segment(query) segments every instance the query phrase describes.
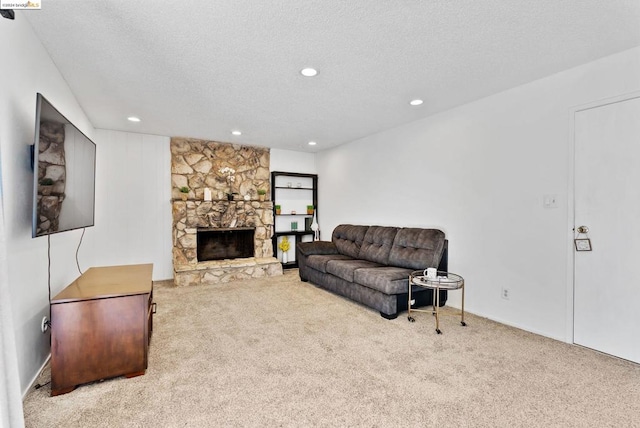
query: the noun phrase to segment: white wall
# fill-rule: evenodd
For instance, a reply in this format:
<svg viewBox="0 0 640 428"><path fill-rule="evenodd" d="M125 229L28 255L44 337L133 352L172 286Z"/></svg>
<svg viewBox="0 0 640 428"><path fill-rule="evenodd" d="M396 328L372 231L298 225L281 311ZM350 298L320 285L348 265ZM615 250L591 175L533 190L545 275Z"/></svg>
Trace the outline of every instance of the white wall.
<svg viewBox="0 0 640 428"><path fill-rule="evenodd" d="M0 73L2 80L0 87L0 150L4 213L8 261L8 273L9 283L0 285L8 288L11 295L21 388L25 391L49 355L49 335L40 333L41 318L48 314L47 259L47 237L31 239L31 224L33 173L30 167L30 156L29 145L33 144L35 124L36 93L40 92L89 137L93 136L94 130L72 93L20 11L17 11L15 22L3 19L0 25L0 37L3 49ZM77 277L75 251L81 231L74 231L51 236L52 271L51 283L53 294Z"/></svg>
<svg viewBox="0 0 640 428"><path fill-rule="evenodd" d="M93 255L89 265L116 265L146 263L154 263L153 280L173 279L172 256L172 227L170 158L169 137L102 130L97 130L95 140L98 146L96 168L96 219L92 242L87 244L93 248L88 252Z"/></svg>
<svg viewBox="0 0 640 428"><path fill-rule="evenodd" d="M471 312L561 340L572 340L568 335L568 270L571 266L569 210L572 151L570 110L574 106L640 89L640 47L551 76L413 123L377 134L318 154L317 169L322 184L319 188L319 203L323 212L321 223L325 238L340 223L435 227L444 230L450 242L449 269L466 277L466 308ZM559 208L543 209L543 196L547 194L558 195ZM500 295L501 286L510 288L510 300L503 300ZM459 301L458 293L451 293L453 304Z"/></svg>
<svg viewBox="0 0 640 428"><path fill-rule="evenodd" d="M278 149L270 149L270 171L293 172L311 174L316 174L316 166L315 162L316 156L314 153L309 153Z"/></svg>

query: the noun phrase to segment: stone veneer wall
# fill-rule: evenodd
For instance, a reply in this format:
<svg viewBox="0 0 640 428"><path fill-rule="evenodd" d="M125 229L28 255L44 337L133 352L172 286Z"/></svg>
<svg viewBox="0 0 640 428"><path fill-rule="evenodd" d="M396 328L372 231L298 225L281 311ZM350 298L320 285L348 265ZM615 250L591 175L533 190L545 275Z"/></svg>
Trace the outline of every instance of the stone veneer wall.
<svg viewBox="0 0 640 428"><path fill-rule="evenodd" d="M278 275L282 274L282 266L273 256L271 240L274 222L272 201L258 201L257 189L265 189L268 196L270 175L269 164L270 156L269 149L185 138L172 138L170 143L172 176L173 250L174 280L177 286L227 282L239 279ZM254 258L198 262L196 249L198 228L218 228L223 227L255 227ZM189 187L188 200L182 200L178 189L184 186ZM232 179L220 171L231 167L235 172ZM204 201L205 188L211 189L212 201ZM234 194L234 200L228 200L227 194Z"/></svg>

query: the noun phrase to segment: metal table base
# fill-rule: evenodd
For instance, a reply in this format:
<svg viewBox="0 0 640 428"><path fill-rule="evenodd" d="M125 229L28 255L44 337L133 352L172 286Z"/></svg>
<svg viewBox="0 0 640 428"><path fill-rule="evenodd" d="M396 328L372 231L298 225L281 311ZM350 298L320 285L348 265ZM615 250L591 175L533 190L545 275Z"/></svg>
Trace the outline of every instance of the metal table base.
<svg viewBox="0 0 640 428"><path fill-rule="evenodd" d="M462 291L461 320L461 326L467 325L464 319L464 279L459 275L453 273L438 271L436 278L429 278L424 275L424 271L414 271L409 276L408 309L408 320L415 323L415 319L411 315L412 312L424 312L431 313L435 316L436 322L436 330L437 334L442 334L440 327L440 313L439 309L440 305L440 291L443 290L451 291L460 289ZM432 310L416 309L412 309L412 289L414 285L419 287L433 290ZM442 314L445 315L459 315L457 314Z"/></svg>

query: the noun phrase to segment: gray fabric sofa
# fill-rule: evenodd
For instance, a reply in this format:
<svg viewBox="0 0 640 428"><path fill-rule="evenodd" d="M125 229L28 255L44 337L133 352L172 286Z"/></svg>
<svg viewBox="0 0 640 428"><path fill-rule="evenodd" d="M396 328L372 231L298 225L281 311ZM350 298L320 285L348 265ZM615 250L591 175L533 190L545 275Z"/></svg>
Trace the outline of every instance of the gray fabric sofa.
<svg viewBox="0 0 640 428"><path fill-rule="evenodd" d="M407 309L408 293L408 277L412 271L435 267L442 271L447 271L447 259L448 243L443 232L436 229L406 228L378 226L369 226L344 224L336 227L332 234L332 241L320 241L299 243L296 248L296 258L299 268L299 274L302 281L309 281L316 285L341 295L379 311L382 316L388 319L396 318L398 313ZM416 306L432 305L433 291L414 287L412 291L412 298L416 299ZM446 291L441 291L440 300L441 307L445 304L447 299Z"/></svg>

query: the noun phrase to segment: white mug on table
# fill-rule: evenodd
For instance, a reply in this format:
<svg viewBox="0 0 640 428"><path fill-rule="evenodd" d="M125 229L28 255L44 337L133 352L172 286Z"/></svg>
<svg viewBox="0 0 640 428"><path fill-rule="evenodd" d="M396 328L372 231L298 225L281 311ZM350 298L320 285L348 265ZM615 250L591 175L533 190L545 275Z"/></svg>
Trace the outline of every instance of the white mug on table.
<svg viewBox="0 0 640 428"><path fill-rule="evenodd" d="M435 268L428 268L424 270L423 274L429 279L436 279L437 277L437 269Z"/></svg>

